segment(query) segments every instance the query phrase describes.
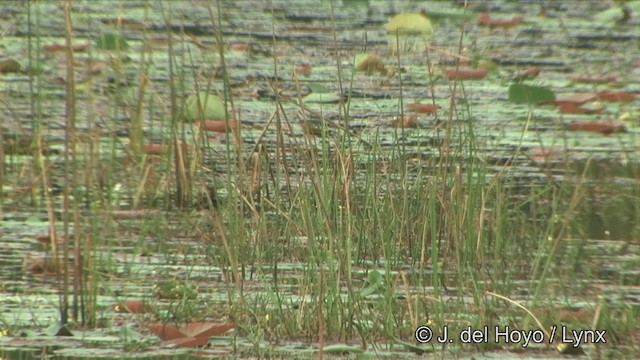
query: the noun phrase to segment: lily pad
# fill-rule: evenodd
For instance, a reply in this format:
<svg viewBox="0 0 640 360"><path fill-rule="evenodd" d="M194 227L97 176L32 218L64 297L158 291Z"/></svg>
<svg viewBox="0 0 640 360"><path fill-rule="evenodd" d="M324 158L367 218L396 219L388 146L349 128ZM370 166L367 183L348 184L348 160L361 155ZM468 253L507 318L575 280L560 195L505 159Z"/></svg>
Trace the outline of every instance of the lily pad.
<svg viewBox="0 0 640 360"><path fill-rule="evenodd" d="M539 86L534 86L522 84L513 84L509 87L508 94L508 98L510 102L521 104L536 104L542 102L555 101L555 96L554 92L545 87Z"/></svg>
<svg viewBox="0 0 640 360"><path fill-rule="evenodd" d="M96 44L96 48L104 50L126 50L130 47L127 42L120 34L112 33L104 33L97 39Z"/></svg>
<svg viewBox="0 0 640 360"><path fill-rule="evenodd" d="M227 118L224 102L216 94L201 93L194 94L187 98L184 117L187 121L191 122L199 120L223 120Z"/></svg>
<svg viewBox="0 0 640 360"><path fill-rule="evenodd" d="M431 35L433 32L433 28L429 19L424 15L420 13L401 13L394 16L385 26L387 33L405 35L413 34L420 35Z"/></svg>

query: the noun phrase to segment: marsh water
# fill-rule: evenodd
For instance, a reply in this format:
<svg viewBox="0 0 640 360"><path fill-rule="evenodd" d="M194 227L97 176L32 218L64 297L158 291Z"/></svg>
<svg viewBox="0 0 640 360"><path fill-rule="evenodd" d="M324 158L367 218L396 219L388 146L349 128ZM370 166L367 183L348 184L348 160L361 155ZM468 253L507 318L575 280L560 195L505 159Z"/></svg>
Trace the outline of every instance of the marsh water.
<svg viewBox="0 0 640 360"><path fill-rule="evenodd" d="M171 110L197 89L233 95L235 116L241 120L242 152L236 152L231 134L209 135L207 155L202 159L202 181L216 183L222 202L238 157L250 162L257 149L266 156L283 156L274 186L292 186L288 181L311 171L300 154L314 148L319 153L332 152L341 136L316 137L311 144L301 122L308 119L333 135L352 132L355 177L366 177L372 145L385 156L376 159L378 171L394 174L393 161L402 158L409 179L429 174L442 158L446 137L451 147L473 143L473 157L487 166L484 181L504 178L525 197L538 185L557 184L557 188L581 187L581 196L570 220L563 244L564 262L548 282L563 291L545 305L594 309L606 308L630 314L628 330L611 335L616 348L587 346L586 356L632 356L640 345L640 202L638 129L639 101L607 103L605 111L591 115L559 113L554 106L530 106L508 102L508 88L516 74L529 67L538 66L541 74L531 83L547 86L558 94L606 91L640 92L640 7L626 20L611 2L600 1L472 1L465 13L459 1L240 1L72 1L73 44L92 46L74 53L76 84L76 174L83 179L105 176L102 190L85 186L74 190L84 226L100 230L101 238L84 256L94 257L95 293L97 327L72 327L72 337L51 336L58 329L61 278L37 261L47 255L51 245L37 241L51 226L42 179L32 156L18 148L22 138L30 142L38 125L50 151L46 154L53 214L61 227L65 177L66 85L68 78L66 53L46 46L65 43L65 21L59 2L4 2L0 4L0 60L15 59L25 71L1 73L0 104L4 162L0 232L0 353L6 358L241 357L316 357L319 340L313 336L283 337L269 330L270 319L254 319L248 323L264 330L260 336L241 328L213 337L201 349L159 347L144 326L153 315L113 313L112 305L130 299L152 302L165 323L185 318L226 321L233 304L229 268L212 265L199 229L207 227L208 218L195 208L179 209L172 205L171 185L162 184L151 199L136 187L146 169L129 159L129 126L143 81L146 92L143 110L145 139L171 144ZM298 285L307 264L295 261L308 245L307 238L273 238L288 245L288 254L278 254L276 264L252 260L242 264L245 294L256 304L284 301L291 307L304 306L306 297ZM442 14L434 22L434 33L428 40L418 39L409 50L394 54L388 47L395 39L383 29L390 16L406 11ZM353 279L366 289L372 269L398 277L428 277L414 259L389 264L375 257L376 249L364 249L365 256L353 265ZM426 66L456 67L460 59L474 60L479 54L497 67L483 80L458 82L456 98L452 99L453 84ZM444 350L438 357L557 357L556 349L540 346L529 352L514 352L512 348ZM360 354L342 348L329 356L401 358L416 356L413 349L385 339ZM112 210L137 208L153 211L138 218L104 222L88 194L103 190ZM394 75L353 72L354 55L365 52L379 54ZM566 124L626 117L625 130L609 134L572 130ZM417 114L417 128L397 128L389 125L406 112L406 103L438 103L436 114ZM480 27L475 16L482 11L501 19L522 13L524 22L510 29ZM130 46L115 53L94 48L101 34L119 32ZM526 289L530 268L526 264L509 268L513 288ZM606 83L580 83L569 79L575 73L616 78ZM307 100L302 108L299 101L314 92L337 96L342 102ZM399 287L393 290L399 299L418 289ZM170 163L161 163L154 176L172 172ZM356 337L326 341L360 346ZM515 290L512 299L525 301L531 293ZM440 299L461 298L452 287ZM82 162L97 154L103 163ZM303 74L300 65L312 65L311 74ZM223 40L224 65L220 59L219 40ZM275 283L279 293L285 300L272 298ZM401 338L413 343L410 329ZM179 79L174 89L168 84L171 77ZM179 129L187 139L192 127ZM434 286L428 281L420 292Z"/></svg>

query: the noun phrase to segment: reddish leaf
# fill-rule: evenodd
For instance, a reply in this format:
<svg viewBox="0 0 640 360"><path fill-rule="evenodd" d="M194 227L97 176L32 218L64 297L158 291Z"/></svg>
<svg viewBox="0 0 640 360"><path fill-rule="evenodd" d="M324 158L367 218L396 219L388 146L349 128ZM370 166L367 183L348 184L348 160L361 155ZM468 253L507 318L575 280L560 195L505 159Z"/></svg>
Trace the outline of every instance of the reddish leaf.
<svg viewBox="0 0 640 360"><path fill-rule="evenodd" d="M568 124L568 127L573 130L577 130L597 132L604 134L610 134L614 132L619 130L623 130L625 127L624 123L616 120L617 121L603 121L581 122L573 122Z"/></svg>
<svg viewBox="0 0 640 360"><path fill-rule="evenodd" d="M460 79L463 80L479 80L485 78L487 74L487 70L483 69L463 68L448 68L443 71L445 76L450 80Z"/></svg>
<svg viewBox="0 0 640 360"><path fill-rule="evenodd" d="M153 313L153 307L143 301L126 301L121 303L112 305L112 309L118 313Z"/></svg>
<svg viewBox="0 0 640 360"><path fill-rule="evenodd" d="M427 104L413 103L406 106L408 110L416 112L416 113L431 114L435 113L438 108L440 108L440 106L436 104Z"/></svg>
<svg viewBox="0 0 640 360"><path fill-rule="evenodd" d="M178 330L188 337L207 337L216 336L234 328L236 324L230 323L221 323L200 322L196 322L185 325Z"/></svg>
<svg viewBox="0 0 640 360"><path fill-rule="evenodd" d="M44 51L49 53L66 51L67 50L67 46L63 44L52 44L50 45L45 45L43 48ZM89 49L89 44L78 44L80 45L75 45L72 47L72 51L75 52L83 52Z"/></svg>
<svg viewBox="0 0 640 360"><path fill-rule="evenodd" d="M489 13L480 13L477 18L480 25L489 27L491 29L496 28L500 28L507 29L516 26L524 20L524 17L520 15L513 16L511 19L492 19Z"/></svg>
<svg viewBox="0 0 640 360"><path fill-rule="evenodd" d="M185 337L177 328L171 325L159 323L152 323L146 326L148 329L163 340L171 340Z"/></svg>
<svg viewBox="0 0 640 360"><path fill-rule="evenodd" d="M616 82L617 78L616 77L611 75L607 76L608 75L596 76L583 75L579 75L577 76L573 76L569 78L572 81L576 83L594 84L605 83Z"/></svg>
<svg viewBox="0 0 640 360"><path fill-rule="evenodd" d="M296 64L295 66L294 64L293 70L294 74L310 75L312 72L312 66L308 64Z"/></svg>
<svg viewBox="0 0 640 360"><path fill-rule="evenodd" d="M532 79L537 77L541 71L542 70L538 67L534 66L530 67L526 68L528 69L523 70L516 74L516 79L521 80L528 79Z"/></svg>
<svg viewBox="0 0 640 360"><path fill-rule="evenodd" d="M184 347L182 348L193 347L201 347L207 345L208 341L209 341L209 337L182 337L174 339L171 340L163 341L162 345L174 345L178 347Z"/></svg>
<svg viewBox="0 0 640 360"><path fill-rule="evenodd" d="M594 114L601 113L606 107L602 106L591 108L584 108L578 105L572 104L563 104L558 107L558 111L561 113L580 114Z"/></svg>
<svg viewBox="0 0 640 360"><path fill-rule="evenodd" d="M629 102L635 100L637 94L628 92L619 92L601 91L596 94L598 99L603 101L616 102Z"/></svg>
<svg viewBox="0 0 640 360"><path fill-rule="evenodd" d="M197 123L196 126L199 127L203 125L203 129L206 131L216 132L223 133L230 129L236 129L238 126L238 122L234 120L228 120L228 127L226 120L204 120Z"/></svg>
<svg viewBox="0 0 640 360"><path fill-rule="evenodd" d="M143 146L143 150L146 154L151 155L160 155L166 151L167 151L173 147L167 144L155 143L145 143ZM187 144L183 144L181 149L183 153L184 153L190 150L190 148Z"/></svg>

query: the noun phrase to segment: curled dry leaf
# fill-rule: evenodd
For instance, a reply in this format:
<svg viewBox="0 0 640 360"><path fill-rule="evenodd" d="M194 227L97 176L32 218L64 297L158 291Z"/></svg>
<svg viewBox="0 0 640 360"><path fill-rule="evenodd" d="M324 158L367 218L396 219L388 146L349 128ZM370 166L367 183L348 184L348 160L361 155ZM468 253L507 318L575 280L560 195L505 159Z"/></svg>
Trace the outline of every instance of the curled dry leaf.
<svg viewBox="0 0 640 360"><path fill-rule="evenodd" d="M429 104L413 103L407 105L407 110L413 111L417 113L426 114L432 114L436 112L436 110L440 108L440 106L436 104Z"/></svg>
<svg viewBox="0 0 640 360"><path fill-rule="evenodd" d="M443 74L450 80L454 80L458 79L463 80L477 80L484 79L487 75L487 70L483 69L463 68L448 68L443 71Z"/></svg>
<svg viewBox="0 0 640 360"><path fill-rule="evenodd" d="M572 114L597 114L603 112L606 106L601 105L596 107L586 108L579 105L571 104L563 104L558 107L558 111L561 113Z"/></svg>
<svg viewBox="0 0 640 360"><path fill-rule="evenodd" d="M509 19L492 19L489 13L483 12L478 15L478 21L479 25L489 27L490 29L497 28L507 29L516 26L524 20L524 17L520 15L516 15Z"/></svg>
<svg viewBox="0 0 640 360"><path fill-rule="evenodd" d="M413 115L402 115L404 116L399 116L395 117L391 125L396 128L416 128L417 126L416 117Z"/></svg>
<svg viewBox="0 0 640 360"><path fill-rule="evenodd" d="M203 120L196 123L196 127L201 128L206 131L224 133L228 131L229 129L233 130L237 129L238 125L238 121L233 119L229 119L228 123L224 120Z"/></svg>
<svg viewBox="0 0 640 360"><path fill-rule="evenodd" d="M610 121L605 121L578 122L572 122L567 125L570 129L575 130L587 131L598 132L604 134L610 134L625 129L625 124L621 121L616 120Z"/></svg>
<svg viewBox="0 0 640 360"><path fill-rule="evenodd" d="M216 336L226 332L234 328L236 324L232 323L221 323L199 322L194 322L185 325L178 330L187 337L204 337L208 338L212 336Z"/></svg>
<svg viewBox="0 0 640 360"><path fill-rule="evenodd" d="M159 323L152 323L146 326L150 331L163 340L171 340L176 339L183 338L186 336L177 329L177 328L171 325Z"/></svg>
<svg viewBox="0 0 640 360"><path fill-rule="evenodd" d="M152 306L148 304L143 301L127 301L116 304L113 304L112 307L113 310L118 313L152 313L154 310Z"/></svg>
<svg viewBox="0 0 640 360"><path fill-rule="evenodd" d="M619 92L601 91L596 94L598 99L602 101L615 102L628 102L632 101L636 99L637 95L636 93L626 92Z"/></svg>

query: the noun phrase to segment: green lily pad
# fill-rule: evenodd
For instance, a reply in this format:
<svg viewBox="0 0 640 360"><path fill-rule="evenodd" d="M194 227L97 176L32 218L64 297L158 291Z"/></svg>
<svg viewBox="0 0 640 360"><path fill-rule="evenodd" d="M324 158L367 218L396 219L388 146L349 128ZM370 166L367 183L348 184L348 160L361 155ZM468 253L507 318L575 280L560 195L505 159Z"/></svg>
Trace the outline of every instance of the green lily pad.
<svg viewBox="0 0 640 360"><path fill-rule="evenodd" d="M425 15L418 13L402 13L394 16L385 26L388 33L404 35L412 34L421 35L431 35L433 32L433 28L431 22Z"/></svg>
<svg viewBox="0 0 640 360"><path fill-rule="evenodd" d="M187 98L184 116L187 121L192 122L200 120L223 120L227 118L224 102L216 94L201 93L191 95Z"/></svg>
<svg viewBox="0 0 640 360"><path fill-rule="evenodd" d="M519 104L536 104L542 102L555 100L555 93L546 87L521 84L513 84L509 87L508 94L508 101Z"/></svg>
<svg viewBox="0 0 640 360"><path fill-rule="evenodd" d="M127 41L119 34L113 33L104 33L97 39L96 44L96 48L104 50L125 50L129 48Z"/></svg>

